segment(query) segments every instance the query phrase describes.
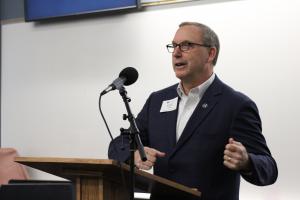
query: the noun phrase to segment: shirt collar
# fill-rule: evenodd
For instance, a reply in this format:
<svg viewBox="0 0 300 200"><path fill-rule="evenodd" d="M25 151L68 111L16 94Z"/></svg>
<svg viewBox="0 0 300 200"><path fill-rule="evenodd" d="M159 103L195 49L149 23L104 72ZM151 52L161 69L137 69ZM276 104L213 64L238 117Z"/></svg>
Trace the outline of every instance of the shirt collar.
<svg viewBox="0 0 300 200"><path fill-rule="evenodd" d="M180 98L182 98L184 96L188 96L201 98L209 86L211 85L215 78L215 73L213 73L210 77L209 79L208 79L203 83L198 86L195 87L191 89L188 95L184 95L186 94L183 92L182 84L180 82L177 87L177 92Z"/></svg>

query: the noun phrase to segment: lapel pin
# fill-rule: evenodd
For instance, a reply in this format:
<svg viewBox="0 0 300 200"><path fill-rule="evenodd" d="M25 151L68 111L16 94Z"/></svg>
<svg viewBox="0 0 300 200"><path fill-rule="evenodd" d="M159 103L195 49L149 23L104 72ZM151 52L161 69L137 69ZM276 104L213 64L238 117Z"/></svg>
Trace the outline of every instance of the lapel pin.
<svg viewBox="0 0 300 200"><path fill-rule="evenodd" d="M209 104L206 103L202 104L202 108L204 108L204 109L208 107L208 105Z"/></svg>

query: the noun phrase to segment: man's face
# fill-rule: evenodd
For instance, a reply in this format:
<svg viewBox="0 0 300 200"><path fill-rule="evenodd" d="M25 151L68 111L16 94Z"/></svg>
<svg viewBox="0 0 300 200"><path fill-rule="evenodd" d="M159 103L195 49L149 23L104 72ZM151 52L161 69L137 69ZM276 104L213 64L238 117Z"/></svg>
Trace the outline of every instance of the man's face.
<svg viewBox="0 0 300 200"><path fill-rule="evenodd" d="M209 48L197 45L193 45L188 51L182 52L179 47L175 48L172 54L172 60L173 68L177 78L183 81L188 82L194 82L205 77L210 73L211 75L212 69L208 63L209 59ZM180 44L183 42L189 42L194 43L203 44L201 29L195 26L191 25L185 25L187 26L180 27L177 31L173 39L173 43Z"/></svg>

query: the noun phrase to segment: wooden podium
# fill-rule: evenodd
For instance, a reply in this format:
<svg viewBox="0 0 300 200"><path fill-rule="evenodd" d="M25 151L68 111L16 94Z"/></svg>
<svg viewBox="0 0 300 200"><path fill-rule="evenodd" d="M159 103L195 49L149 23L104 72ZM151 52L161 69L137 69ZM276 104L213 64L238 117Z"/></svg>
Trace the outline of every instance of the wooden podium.
<svg viewBox="0 0 300 200"><path fill-rule="evenodd" d="M92 159L70 158L37 157L36 157L16 157L15 161L30 167L58 176L72 181L76 188L76 200L129 200L129 183L128 185L130 167L127 165L114 160L102 159ZM201 196L201 192L197 191L185 186L158 176L136 169L135 172L135 188L141 191L156 194L169 194L180 199L187 199L196 198Z"/></svg>

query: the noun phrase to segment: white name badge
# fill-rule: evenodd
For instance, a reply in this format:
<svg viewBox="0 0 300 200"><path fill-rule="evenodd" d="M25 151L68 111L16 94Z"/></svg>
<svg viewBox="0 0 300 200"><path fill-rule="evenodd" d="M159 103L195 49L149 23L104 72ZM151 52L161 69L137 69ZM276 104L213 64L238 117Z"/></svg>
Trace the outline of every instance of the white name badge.
<svg viewBox="0 0 300 200"><path fill-rule="evenodd" d="M176 98L168 100L163 101L162 104L160 111L161 112L167 112L176 110L177 108L178 97L176 97Z"/></svg>

